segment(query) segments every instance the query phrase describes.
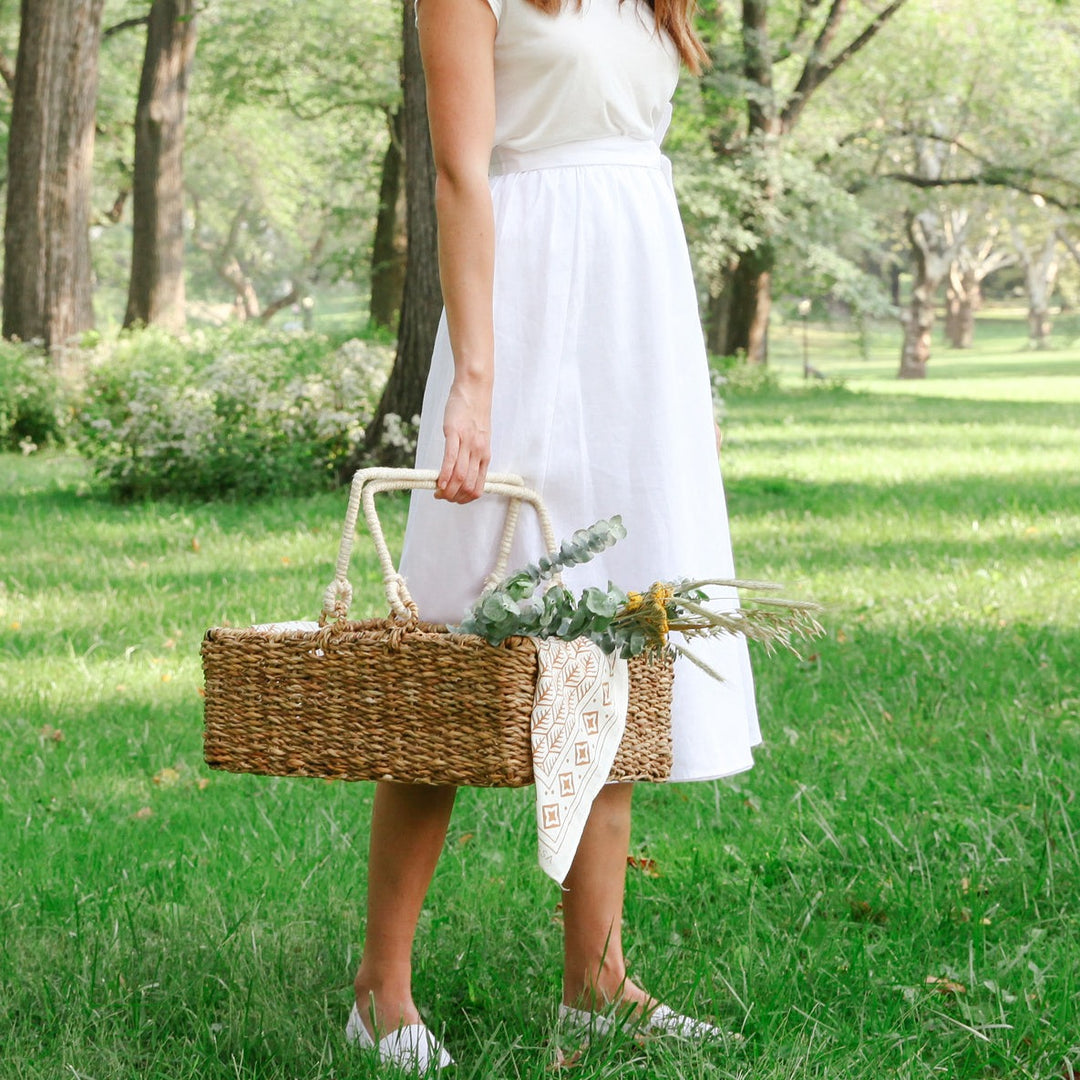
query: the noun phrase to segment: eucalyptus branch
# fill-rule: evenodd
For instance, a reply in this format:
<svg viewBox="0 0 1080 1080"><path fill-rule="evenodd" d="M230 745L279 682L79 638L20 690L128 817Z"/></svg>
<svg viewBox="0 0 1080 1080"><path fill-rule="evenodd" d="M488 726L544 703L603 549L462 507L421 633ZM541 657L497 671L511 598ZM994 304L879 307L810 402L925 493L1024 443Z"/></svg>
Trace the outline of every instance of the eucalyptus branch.
<svg viewBox="0 0 1080 1080"><path fill-rule="evenodd" d="M813 614L820 610L816 604L785 599L752 597L743 605L731 608L731 596L713 600L706 590L710 587L762 590L778 589L774 583L719 579L654 583L645 593L627 592L609 582L607 589L589 588L576 598L556 578L561 569L586 562L627 534L618 517L576 532L558 550L513 573L483 593L454 632L477 634L495 646L512 636L558 637L567 640L586 636L605 652L628 659L641 655L663 655L675 650L717 678L721 677L670 635L676 633L687 639L737 633L764 644L770 653L778 646L795 651L791 639L815 637L823 631ZM728 607L719 609L709 605L721 603Z"/></svg>

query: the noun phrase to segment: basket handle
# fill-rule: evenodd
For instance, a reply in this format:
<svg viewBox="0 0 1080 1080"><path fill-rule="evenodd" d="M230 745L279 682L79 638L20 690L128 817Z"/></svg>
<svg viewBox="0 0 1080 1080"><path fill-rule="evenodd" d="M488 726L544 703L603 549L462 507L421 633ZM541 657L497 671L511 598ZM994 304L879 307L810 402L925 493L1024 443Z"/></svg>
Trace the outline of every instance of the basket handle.
<svg viewBox="0 0 1080 1080"><path fill-rule="evenodd" d="M406 621L418 620L418 610L392 560L374 502L376 493L400 490L435 490L438 472L433 470L382 468L368 468L356 472L351 483L350 494L333 580L324 592L321 622L331 617L346 618L352 601L352 589L347 577L359 511L361 506L381 566L386 597L392 612ZM485 582L485 587L495 583L505 575L522 502L527 502L534 508L539 519L543 538L549 552L557 548L549 513L539 494L527 486L521 477L513 474L488 474L483 493L506 496L510 500L495 567Z"/></svg>

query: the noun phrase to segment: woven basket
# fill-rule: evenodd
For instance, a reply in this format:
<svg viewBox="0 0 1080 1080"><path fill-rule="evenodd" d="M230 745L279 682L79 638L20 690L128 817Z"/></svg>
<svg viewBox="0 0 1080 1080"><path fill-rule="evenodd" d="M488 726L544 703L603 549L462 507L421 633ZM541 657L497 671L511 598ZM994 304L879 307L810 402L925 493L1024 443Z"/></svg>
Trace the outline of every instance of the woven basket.
<svg viewBox="0 0 1080 1080"><path fill-rule="evenodd" d="M517 787L533 783L530 724L538 667L536 643L532 638L513 638L496 647L475 636L450 633L445 626L421 622L389 555L374 506L376 491L434 487L435 472L372 469L359 472L353 482L334 582L327 589L318 630L214 628L206 633L202 647L205 682L205 759L212 768L257 774L491 787ZM670 717L672 662L630 661L630 695L626 729L609 778L614 781L667 779L671 764ZM380 558L392 618L357 622L346 618L352 594L346 576L360 504ZM522 501L535 507L550 551L556 548L546 507L516 476L491 476L485 490L508 498L507 520L492 581L503 576Z"/></svg>

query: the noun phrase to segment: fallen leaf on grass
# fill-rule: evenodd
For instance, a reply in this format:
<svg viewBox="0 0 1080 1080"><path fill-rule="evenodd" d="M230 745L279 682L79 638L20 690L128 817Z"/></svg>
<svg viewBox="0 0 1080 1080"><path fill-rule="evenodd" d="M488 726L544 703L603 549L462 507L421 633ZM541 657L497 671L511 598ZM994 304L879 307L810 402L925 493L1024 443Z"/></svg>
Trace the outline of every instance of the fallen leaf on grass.
<svg viewBox="0 0 1080 1080"><path fill-rule="evenodd" d="M64 740L63 732L54 728L49 724L45 724L41 729L40 736L46 740L58 743Z"/></svg>
<svg viewBox="0 0 1080 1080"><path fill-rule="evenodd" d="M197 692L198 696L205 698L206 694L205 688L201 687L197 687Z"/></svg>
<svg viewBox="0 0 1080 1080"><path fill-rule="evenodd" d="M146 820L153 816L153 812L152 808L148 806L144 806L138 810L135 814L132 815L133 819L138 820Z"/></svg>
<svg viewBox="0 0 1080 1080"><path fill-rule="evenodd" d="M198 790L205 790L210 785L211 781L209 778L201 777L196 780L196 786Z"/></svg>
<svg viewBox="0 0 1080 1080"><path fill-rule="evenodd" d="M161 770L152 778L152 782L156 785L163 787L169 787L175 785L180 779L180 775L179 771L171 767L166 767Z"/></svg>
<svg viewBox="0 0 1080 1080"><path fill-rule="evenodd" d="M572 1050L568 1053L564 1051L561 1047L556 1047L555 1052L554 1059L550 1067L551 1070L556 1071L562 1069L578 1067L581 1063L583 1054L580 1048Z"/></svg>
<svg viewBox="0 0 1080 1080"><path fill-rule="evenodd" d="M170 637L163 642L163 647L167 649L176 649L176 643L175 639Z"/></svg>
<svg viewBox="0 0 1080 1080"><path fill-rule="evenodd" d="M932 976L926 976L925 984L932 987L939 993L949 995L961 994L966 993L966 987L962 984L947 978Z"/></svg>
<svg viewBox="0 0 1080 1080"><path fill-rule="evenodd" d="M660 874L654 859L644 856L636 856L632 854L627 856L627 863L628 867L638 870L649 877L658 878Z"/></svg>
<svg viewBox="0 0 1080 1080"><path fill-rule="evenodd" d="M457 841L458 847L463 846L470 842L474 837L476 833L469 832L461 835Z"/></svg>
<svg viewBox="0 0 1080 1080"><path fill-rule="evenodd" d="M849 903L852 920L856 922L871 923L875 925L884 925L888 920L888 915L885 910L874 905L867 901L851 899Z"/></svg>
<svg viewBox="0 0 1080 1080"><path fill-rule="evenodd" d="M192 552L196 553L200 552L201 548L201 543L197 537L192 537L190 545Z"/></svg>

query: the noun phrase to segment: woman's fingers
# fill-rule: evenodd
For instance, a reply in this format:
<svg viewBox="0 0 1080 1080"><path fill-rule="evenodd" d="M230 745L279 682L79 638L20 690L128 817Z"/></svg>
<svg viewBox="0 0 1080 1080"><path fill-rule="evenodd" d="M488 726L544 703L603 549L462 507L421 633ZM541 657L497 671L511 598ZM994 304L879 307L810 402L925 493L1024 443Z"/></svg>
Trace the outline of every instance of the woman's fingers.
<svg viewBox="0 0 1080 1080"><path fill-rule="evenodd" d="M451 440L448 436L446 453L436 486L436 497L448 501L463 504L474 500L483 492L487 469L486 455L465 449L458 440ZM452 442L457 444L452 447Z"/></svg>
<svg viewBox="0 0 1080 1080"><path fill-rule="evenodd" d="M482 395L470 394L454 386L449 396L444 417L445 452L436 487L436 497L455 503L468 503L482 494L490 457L490 391Z"/></svg>
<svg viewBox="0 0 1080 1080"><path fill-rule="evenodd" d="M436 483L436 498L448 498L454 471L457 461L459 447L460 443L456 433L447 432L444 456Z"/></svg>

